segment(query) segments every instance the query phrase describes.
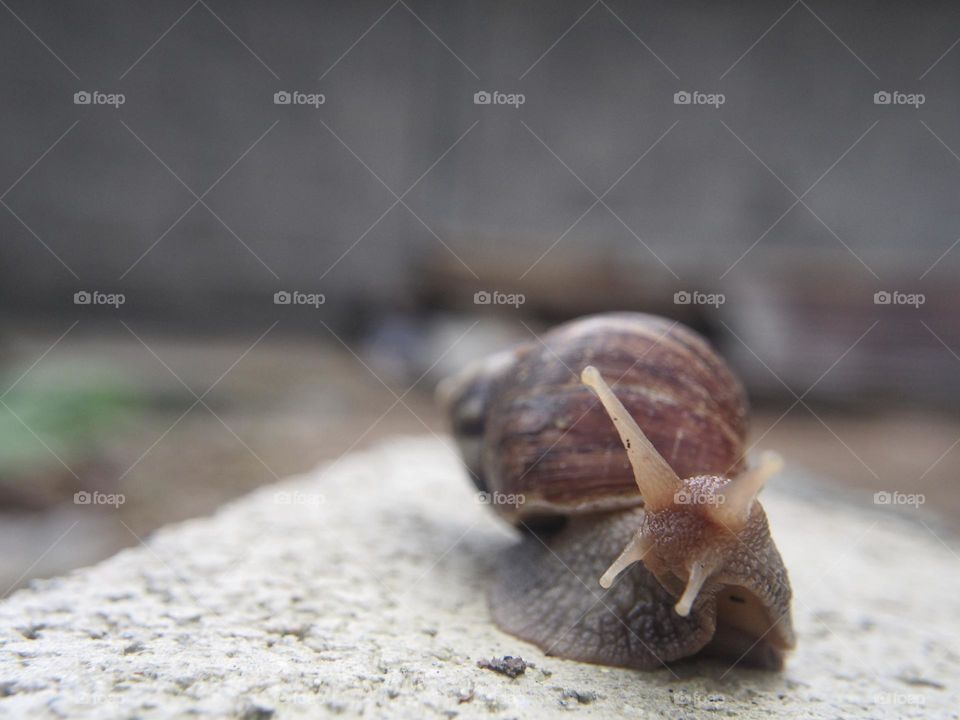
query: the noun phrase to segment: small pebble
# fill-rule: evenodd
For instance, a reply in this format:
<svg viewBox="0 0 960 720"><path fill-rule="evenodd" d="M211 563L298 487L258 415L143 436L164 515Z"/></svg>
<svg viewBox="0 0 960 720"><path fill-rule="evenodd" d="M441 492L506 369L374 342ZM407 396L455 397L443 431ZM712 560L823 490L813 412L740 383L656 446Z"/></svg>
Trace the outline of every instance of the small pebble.
<svg viewBox="0 0 960 720"><path fill-rule="evenodd" d="M477 662L478 667L486 669L515 678L523 674L527 668L527 664L521 657L504 656L501 658L492 658L488 660L484 659Z"/></svg>

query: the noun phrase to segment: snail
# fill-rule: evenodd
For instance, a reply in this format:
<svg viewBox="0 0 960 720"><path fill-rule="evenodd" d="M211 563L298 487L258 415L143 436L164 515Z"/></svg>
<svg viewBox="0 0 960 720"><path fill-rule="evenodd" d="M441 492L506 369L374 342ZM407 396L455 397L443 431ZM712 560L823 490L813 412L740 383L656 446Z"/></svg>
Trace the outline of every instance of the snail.
<svg viewBox="0 0 960 720"><path fill-rule="evenodd" d="M744 466L748 408L745 390L716 351L694 331L664 318L636 313L610 313L573 320L520 347L481 360L440 384L438 391L466 467L496 512L523 532L522 540L502 553L488 600L497 627L557 657L648 671L691 656L720 656L758 667L778 670L795 641L790 614L791 587L757 494L783 463L775 453L762 453L756 467Z"/></svg>

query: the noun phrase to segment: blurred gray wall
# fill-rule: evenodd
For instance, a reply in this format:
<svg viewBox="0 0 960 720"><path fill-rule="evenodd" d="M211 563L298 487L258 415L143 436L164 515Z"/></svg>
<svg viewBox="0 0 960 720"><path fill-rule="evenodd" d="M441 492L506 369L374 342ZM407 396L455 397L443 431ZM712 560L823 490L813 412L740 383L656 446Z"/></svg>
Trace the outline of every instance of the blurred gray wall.
<svg viewBox="0 0 960 720"><path fill-rule="evenodd" d="M275 314L272 293L283 288L325 293L324 318L345 324L362 313L423 303L470 307L476 288L525 292L533 307L564 314L610 306L671 307L672 293L683 288L726 293L729 326L745 322L736 300L767 286L781 300L839 288L836 307L868 305L875 290L927 292L929 317L951 345L960 335L953 320L960 250L946 252L960 236L960 48L960 7L955 3L872 3L480 2L106 2L38 3L12 0L0 12L1 122L0 291L6 314L75 315L71 294L80 288L126 293L126 316L154 316L187 326L255 326ZM319 107L274 104L274 92L294 90L326 96ZM522 107L474 104L478 90L524 94ZM75 91L124 94L123 106L74 105ZM678 91L724 94L720 107L675 104ZM877 91L924 94L922 106L874 104ZM838 342L837 355L856 337L856 321ZM900 319L886 324L903 338Z"/></svg>

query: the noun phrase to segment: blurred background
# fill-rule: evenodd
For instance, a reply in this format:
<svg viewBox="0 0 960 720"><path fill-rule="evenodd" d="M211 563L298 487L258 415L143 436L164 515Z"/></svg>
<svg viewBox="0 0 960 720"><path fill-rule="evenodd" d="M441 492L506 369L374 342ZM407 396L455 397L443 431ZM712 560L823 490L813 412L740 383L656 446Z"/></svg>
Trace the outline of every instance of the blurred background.
<svg viewBox="0 0 960 720"><path fill-rule="evenodd" d="M925 522L959 530L960 274L960 7L956 3L702 2L245 2L3 2L0 11L0 510L0 592L107 556L165 523L204 514L250 489L396 435L446 432L431 395L437 380L480 354L536 338L549 325L587 313L628 309L662 314L690 324L712 340L745 380L754 405L752 441L825 478L863 506L913 513Z"/></svg>

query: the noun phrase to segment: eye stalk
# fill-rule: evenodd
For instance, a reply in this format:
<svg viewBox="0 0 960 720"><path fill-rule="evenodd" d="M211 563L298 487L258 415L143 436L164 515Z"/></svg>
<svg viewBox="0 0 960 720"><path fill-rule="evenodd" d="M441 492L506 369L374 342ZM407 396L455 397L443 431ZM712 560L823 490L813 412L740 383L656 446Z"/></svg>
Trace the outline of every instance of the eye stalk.
<svg viewBox="0 0 960 720"><path fill-rule="evenodd" d="M783 461L776 453L764 452L757 466L732 479L715 476L699 476L681 480L659 453L596 369L589 365L582 372L580 380L596 394L613 423L627 452L637 485L643 497L646 513L644 523L619 556L600 578L600 586L608 589L620 573L636 562L642 561L667 590L679 596L675 609L680 616L688 616L701 590L716 576L724 571L725 558L738 556L742 552L737 534L746 529L750 521L756 497L768 479L782 469Z"/></svg>
<svg viewBox="0 0 960 720"><path fill-rule="evenodd" d="M627 452L632 469L647 508L658 509L670 507L673 502L673 497L680 487L680 480L672 468L654 447L636 422L610 388L595 367L587 366L582 372L581 381L597 395L614 425Z"/></svg>
<svg viewBox="0 0 960 720"><path fill-rule="evenodd" d="M780 472L783 467L783 460L777 452L766 451L759 457L759 464L731 480L717 493L718 502L714 505L713 514L716 520L733 529L739 529L747 523L756 497L769 479Z"/></svg>

